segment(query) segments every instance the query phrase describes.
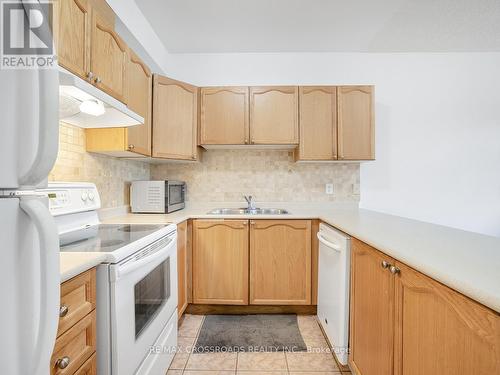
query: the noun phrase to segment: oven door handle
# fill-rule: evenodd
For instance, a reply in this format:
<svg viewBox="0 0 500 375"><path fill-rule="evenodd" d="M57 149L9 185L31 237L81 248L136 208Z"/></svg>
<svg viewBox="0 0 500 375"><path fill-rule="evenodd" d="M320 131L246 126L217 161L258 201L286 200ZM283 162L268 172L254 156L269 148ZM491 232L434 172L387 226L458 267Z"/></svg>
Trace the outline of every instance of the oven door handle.
<svg viewBox="0 0 500 375"><path fill-rule="evenodd" d="M168 237L169 241L167 245L139 259L135 260L131 260L126 262L122 265L118 265L116 268L115 276L113 281L116 281L128 274L148 264L161 259L162 261L168 258L168 254L172 252L172 249L176 250L177 244L177 235L176 233Z"/></svg>

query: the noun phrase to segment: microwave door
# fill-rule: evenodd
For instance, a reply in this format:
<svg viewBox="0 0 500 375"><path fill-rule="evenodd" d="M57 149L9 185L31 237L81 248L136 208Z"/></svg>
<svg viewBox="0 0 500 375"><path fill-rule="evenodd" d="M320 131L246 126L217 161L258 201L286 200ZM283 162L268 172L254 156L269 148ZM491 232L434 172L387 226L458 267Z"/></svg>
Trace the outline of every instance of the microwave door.
<svg viewBox="0 0 500 375"><path fill-rule="evenodd" d="M169 202L166 202L167 206L167 211L170 212L184 208L184 184L180 183L168 183L168 192L166 198Z"/></svg>

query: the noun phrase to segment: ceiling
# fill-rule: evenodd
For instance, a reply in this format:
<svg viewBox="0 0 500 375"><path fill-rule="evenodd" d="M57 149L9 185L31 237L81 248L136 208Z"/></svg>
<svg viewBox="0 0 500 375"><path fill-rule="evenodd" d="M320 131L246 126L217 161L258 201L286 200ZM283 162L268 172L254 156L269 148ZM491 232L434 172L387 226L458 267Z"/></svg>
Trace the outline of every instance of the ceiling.
<svg viewBox="0 0 500 375"><path fill-rule="evenodd" d="M135 0L137 5L170 53L296 52L421 52L500 51L500 0L274 0Z"/></svg>

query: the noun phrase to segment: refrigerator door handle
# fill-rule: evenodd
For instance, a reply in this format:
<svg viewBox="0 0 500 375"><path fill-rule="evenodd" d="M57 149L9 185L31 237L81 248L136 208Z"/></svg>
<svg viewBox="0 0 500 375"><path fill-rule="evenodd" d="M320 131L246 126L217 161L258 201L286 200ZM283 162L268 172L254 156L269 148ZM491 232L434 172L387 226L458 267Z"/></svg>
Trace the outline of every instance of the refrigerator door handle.
<svg viewBox="0 0 500 375"><path fill-rule="evenodd" d="M46 374L49 372L49 363L52 353L57 333L58 319L58 313L60 301L60 280L59 257L59 241L57 228L53 218L46 206L40 198L26 197L20 198L20 207L30 217L38 232L40 243L40 316L38 332L34 349L33 361L30 363L33 367L29 373L37 375Z"/></svg>
<svg viewBox="0 0 500 375"><path fill-rule="evenodd" d="M20 177L19 182L21 186L33 187L44 181L52 169L57 157L58 147L59 117L58 113L59 105L59 75L57 65L53 67L45 69L38 69L38 125L38 148L33 163L26 173ZM40 32L51 34L49 23L43 23L40 28L45 27ZM53 49L55 52L55 47L53 43Z"/></svg>

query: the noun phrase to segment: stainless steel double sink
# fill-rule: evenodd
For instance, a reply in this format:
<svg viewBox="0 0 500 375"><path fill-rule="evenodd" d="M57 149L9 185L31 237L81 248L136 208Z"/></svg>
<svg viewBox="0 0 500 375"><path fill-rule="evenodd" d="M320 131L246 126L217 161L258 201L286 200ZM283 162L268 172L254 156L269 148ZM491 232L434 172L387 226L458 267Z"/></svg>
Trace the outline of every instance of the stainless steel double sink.
<svg viewBox="0 0 500 375"><path fill-rule="evenodd" d="M220 208L209 211L207 214L212 215L243 215L247 214L256 215L282 215L289 214L288 210L283 209L271 208L251 208L253 209L245 208Z"/></svg>

